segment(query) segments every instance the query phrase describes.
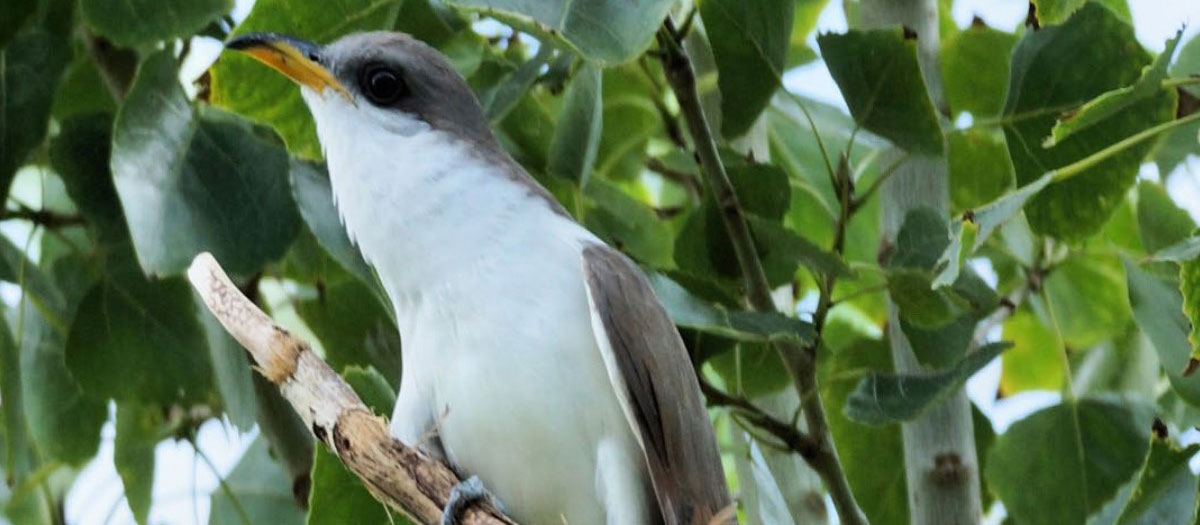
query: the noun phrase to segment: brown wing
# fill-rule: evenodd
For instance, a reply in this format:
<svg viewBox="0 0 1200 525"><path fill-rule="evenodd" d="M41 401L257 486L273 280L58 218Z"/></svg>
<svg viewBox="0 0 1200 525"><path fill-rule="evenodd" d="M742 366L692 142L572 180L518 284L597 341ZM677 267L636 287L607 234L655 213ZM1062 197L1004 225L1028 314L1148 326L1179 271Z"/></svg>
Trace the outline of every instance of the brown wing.
<svg viewBox="0 0 1200 525"><path fill-rule="evenodd" d="M707 524L730 506L720 458L692 364L677 331L639 268L622 254L605 245L593 244L583 250L583 262L594 330L614 385L627 415L640 437L664 523L671 525Z"/></svg>

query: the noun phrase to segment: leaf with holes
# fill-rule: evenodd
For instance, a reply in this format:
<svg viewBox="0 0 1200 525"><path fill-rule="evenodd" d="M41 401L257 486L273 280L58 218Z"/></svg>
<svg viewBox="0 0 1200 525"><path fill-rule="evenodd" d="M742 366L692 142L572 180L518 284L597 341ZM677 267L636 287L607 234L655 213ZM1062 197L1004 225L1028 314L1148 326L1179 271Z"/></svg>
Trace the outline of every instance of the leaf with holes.
<svg viewBox="0 0 1200 525"><path fill-rule="evenodd" d="M1126 106L1046 149L1042 144L1056 123L1056 114L1073 109L1106 92L1135 83L1150 59L1138 42L1130 25L1098 3L1087 3L1062 25L1027 31L1013 52L1011 79L1006 106L1001 117L1018 184L1029 185L1048 172L1069 165L1119 141L1174 117L1176 98L1174 91L1162 90ZM1099 231L1134 181L1142 159L1154 148L1154 141L1143 141L1068 179L1050 185L1028 201L1024 210L1034 232L1070 241L1079 241Z"/></svg>
<svg viewBox="0 0 1200 525"><path fill-rule="evenodd" d="M1168 75L1167 67L1182 34L1180 29L1174 37L1167 42L1163 51L1148 65L1143 70L1137 81L1131 85L1109 91L1089 101L1077 110L1064 117L1060 117L1058 121L1052 129L1050 136L1042 143L1046 147L1053 147L1075 133L1102 122L1130 106L1159 94L1165 89L1161 85Z"/></svg>

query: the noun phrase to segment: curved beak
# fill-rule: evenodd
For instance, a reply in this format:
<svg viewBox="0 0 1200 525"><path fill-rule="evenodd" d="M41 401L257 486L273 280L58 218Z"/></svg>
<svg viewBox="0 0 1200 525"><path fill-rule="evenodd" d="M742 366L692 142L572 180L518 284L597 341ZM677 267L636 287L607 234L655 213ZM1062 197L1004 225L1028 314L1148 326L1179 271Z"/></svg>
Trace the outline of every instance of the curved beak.
<svg viewBox="0 0 1200 525"><path fill-rule="evenodd" d="M246 53L270 67L282 73L290 79L319 93L323 93L327 88L332 89L350 101L351 96L341 83L329 70L323 61L320 46L303 40L272 33L252 33L226 42L225 48Z"/></svg>

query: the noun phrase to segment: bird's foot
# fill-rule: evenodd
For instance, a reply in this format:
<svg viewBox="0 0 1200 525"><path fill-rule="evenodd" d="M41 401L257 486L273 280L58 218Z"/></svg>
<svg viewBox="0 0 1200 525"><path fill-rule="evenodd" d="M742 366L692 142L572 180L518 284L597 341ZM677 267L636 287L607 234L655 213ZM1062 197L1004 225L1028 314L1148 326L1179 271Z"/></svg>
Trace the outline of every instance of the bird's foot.
<svg viewBox="0 0 1200 525"><path fill-rule="evenodd" d="M443 510L441 525L458 525L458 516L471 505L482 500L486 500L503 513L503 507L498 500L486 488L477 476L471 476L470 478L455 485L451 491L450 498Z"/></svg>

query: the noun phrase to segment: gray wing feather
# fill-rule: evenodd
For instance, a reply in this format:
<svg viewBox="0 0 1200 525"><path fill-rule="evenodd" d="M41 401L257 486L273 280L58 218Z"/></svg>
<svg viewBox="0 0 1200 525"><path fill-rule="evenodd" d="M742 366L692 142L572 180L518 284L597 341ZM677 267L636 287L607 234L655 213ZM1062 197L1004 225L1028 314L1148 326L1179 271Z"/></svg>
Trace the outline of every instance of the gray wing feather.
<svg viewBox="0 0 1200 525"><path fill-rule="evenodd" d="M693 367L680 336L639 268L621 253L605 245L593 244L584 248L583 261L589 298L593 308L593 328L598 332L603 329L607 342L599 336L601 351L611 353L604 359L617 365L610 368L610 376L640 437L664 523L668 525L707 524L719 515L728 515L730 500L717 447Z"/></svg>

